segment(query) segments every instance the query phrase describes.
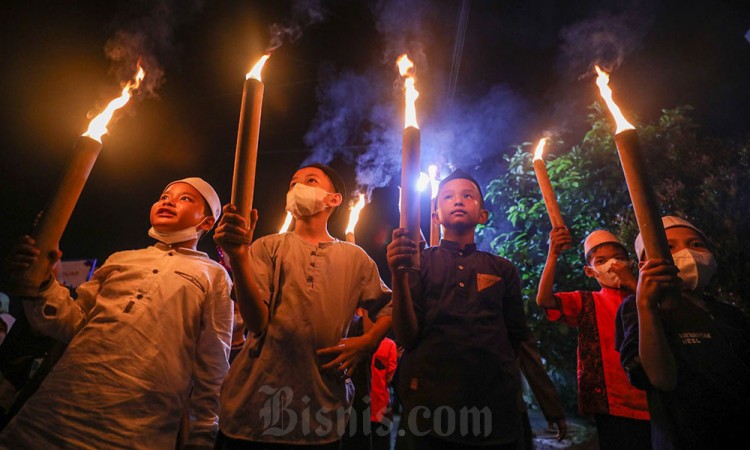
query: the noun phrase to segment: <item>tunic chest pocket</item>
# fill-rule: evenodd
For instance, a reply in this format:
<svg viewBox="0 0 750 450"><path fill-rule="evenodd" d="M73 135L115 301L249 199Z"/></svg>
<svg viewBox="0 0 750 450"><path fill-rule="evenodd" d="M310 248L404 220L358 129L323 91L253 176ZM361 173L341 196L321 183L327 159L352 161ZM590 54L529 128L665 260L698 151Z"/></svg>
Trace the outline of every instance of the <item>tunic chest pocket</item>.
<svg viewBox="0 0 750 450"><path fill-rule="evenodd" d="M175 271L175 274L186 280L191 284L200 290L201 294L206 294L206 287L207 283L203 280L188 273L180 271Z"/></svg>
<svg viewBox="0 0 750 450"><path fill-rule="evenodd" d="M505 282L500 276L489 274L477 273L477 295L478 299L482 304L494 309L494 308L502 308L502 301L505 290Z"/></svg>

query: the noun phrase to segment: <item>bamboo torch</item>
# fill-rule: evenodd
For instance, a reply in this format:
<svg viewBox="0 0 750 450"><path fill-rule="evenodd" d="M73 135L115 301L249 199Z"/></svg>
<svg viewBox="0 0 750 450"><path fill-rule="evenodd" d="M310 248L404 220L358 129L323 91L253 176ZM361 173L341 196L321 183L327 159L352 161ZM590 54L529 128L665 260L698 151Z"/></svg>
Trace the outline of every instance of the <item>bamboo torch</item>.
<svg viewBox="0 0 750 450"><path fill-rule="evenodd" d="M598 77L596 81L602 97L606 103L616 122L615 142L630 195L639 230L642 236L647 259L664 259L672 261L671 254L659 212L658 202L650 180L640 148L635 127L625 119L617 104L612 100L612 90L608 85L609 75L597 66L595 66Z"/></svg>
<svg viewBox="0 0 750 450"><path fill-rule="evenodd" d="M100 152L102 146L101 137L108 132L107 127L115 111L126 105L132 96L132 92L139 87L145 76L144 70L138 64L138 70L134 79L129 81L123 89L120 96L110 101L106 108L90 122L87 131L80 136L74 145L73 158L66 171L51 202L42 217L38 227L33 231L33 237L40 252L40 256L35 263L29 270L31 286L38 286L45 281L45 277L49 272L49 261L47 257L51 252L58 250L60 240L75 207L92 168Z"/></svg>
<svg viewBox="0 0 750 450"><path fill-rule="evenodd" d="M249 221L250 214L253 202L260 124L264 86L261 80L261 71L270 54L265 54L246 75L241 104L235 158L231 198L231 203L237 207L239 214Z"/></svg>
<svg viewBox="0 0 750 450"><path fill-rule="evenodd" d="M401 210L400 219L400 227L408 230L410 238L419 243L421 238L420 223L420 197L417 183L420 173L420 130L417 122L415 102L420 94L415 88L414 65L405 54L399 57L397 61L400 74L404 79L405 95L405 120L402 138ZM419 251L412 258L411 267L419 268ZM408 268L402 266L401 271Z"/></svg>
<svg viewBox="0 0 750 450"><path fill-rule="evenodd" d="M437 165L430 165L428 168L428 173L431 191L431 200L430 205L431 209L430 213L431 215L435 213L437 208L437 198L439 183L439 170ZM439 223L435 220L430 220L430 247L439 246L441 235L441 228Z"/></svg>
<svg viewBox="0 0 750 450"><path fill-rule="evenodd" d="M556 197L555 193L552 187L543 157L544 148L546 143L546 138L542 138L537 145L533 162L534 169L543 197L546 208L553 228L561 228L565 226Z"/></svg>
<svg viewBox="0 0 750 450"><path fill-rule="evenodd" d="M360 194L357 203L351 207L350 212L349 222L347 227L345 231L345 238L347 242L354 244L356 243L354 232L355 227L358 222L360 214L366 203L365 194Z"/></svg>

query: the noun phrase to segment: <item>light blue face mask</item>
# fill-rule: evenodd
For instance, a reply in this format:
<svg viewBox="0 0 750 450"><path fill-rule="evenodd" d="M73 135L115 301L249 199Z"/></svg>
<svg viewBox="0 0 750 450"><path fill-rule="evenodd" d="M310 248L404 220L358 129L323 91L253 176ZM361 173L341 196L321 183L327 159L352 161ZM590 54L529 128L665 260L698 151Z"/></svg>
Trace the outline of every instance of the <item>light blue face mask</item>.
<svg viewBox="0 0 750 450"><path fill-rule="evenodd" d="M619 289L621 285L621 282L617 274L609 271L610 267L617 261L614 257L602 264L593 266L596 273L596 277L602 285L615 289Z"/></svg>
<svg viewBox="0 0 750 450"><path fill-rule="evenodd" d="M198 237L198 233L195 226L172 232L161 232L152 227L148 231L149 236L159 241L169 245L192 240Z"/></svg>
<svg viewBox="0 0 750 450"><path fill-rule="evenodd" d="M286 210L291 213L293 217L297 218L314 215L322 211L328 207L324 201L325 197L330 194L321 188L309 186L298 182L287 194L286 203Z"/></svg>
<svg viewBox="0 0 750 450"><path fill-rule="evenodd" d="M206 216L200 223L195 226L188 227L184 229L172 232L163 232L156 229L152 226L148 232L149 236L159 241L169 245L190 241L199 237L198 228L207 218Z"/></svg>
<svg viewBox="0 0 750 450"><path fill-rule="evenodd" d="M709 252L697 251L689 248L685 248L672 254L673 260L679 271L678 275L682 280L681 290L685 291L701 291L708 285L718 268L713 254Z"/></svg>

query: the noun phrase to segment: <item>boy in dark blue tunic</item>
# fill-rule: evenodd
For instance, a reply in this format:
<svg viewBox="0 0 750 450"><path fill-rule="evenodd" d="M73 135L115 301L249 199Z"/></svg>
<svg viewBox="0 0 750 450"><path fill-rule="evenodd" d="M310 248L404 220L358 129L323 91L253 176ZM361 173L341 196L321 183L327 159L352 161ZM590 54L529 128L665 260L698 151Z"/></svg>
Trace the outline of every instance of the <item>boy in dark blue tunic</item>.
<svg viewBox="0 0 750 450"><path fill-rule="evenodd" d="M529 337L521 296L520 278L514 265L504 258L478 250L474 242L475 226L488 218L477 181L458 169L440 183L436 207L431 216L444 228L444 238L439 246L422 251L419 272L398 269L417 251L417 243L409 239L404 229L396 229L386 252L393 279L393 323L396 337L407 350L401 362L399 390L405 409L400 422L408 449L454 449L481 446L485 448L515 448L522 434L519 370L515 362L517 345Z"/></svg>
<svg viewBox="0 0 750 450"><path fill-rule="evenodd" d="M622 365L634 386L646 390L652 422L652 442L654 450L721 449L730 450L747 448L747 439L742 431L746 425L745 415L750 401L750 326L740 310L707 296L704 290L717 270L716 261L703 231L680 217L666 216L662 218L674 263L660 259L644 260L643 243L640 234L634 245L641 264L636 295L626 298L618 310L616 344L621 356ZM679 290L679 295L670 297L664 294L670 289Z"/></svg>

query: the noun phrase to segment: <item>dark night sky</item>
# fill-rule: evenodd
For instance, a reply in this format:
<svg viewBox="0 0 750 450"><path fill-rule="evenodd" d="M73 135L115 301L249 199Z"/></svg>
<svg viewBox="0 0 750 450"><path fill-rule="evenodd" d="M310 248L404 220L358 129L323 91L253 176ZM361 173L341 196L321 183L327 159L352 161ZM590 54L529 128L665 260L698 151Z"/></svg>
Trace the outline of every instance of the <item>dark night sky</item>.
<svg viewBox="0 0 750 450"><path fill-rule="evenodd" d="M198 174L213 184L225 202L229 197L240 98L244 74L269 43L268 26L274 23L300 26L301 36L276 50L263 73L265 92L255 199L261 217L256 237L275 231L283 219L284 196L289 177L306 158L325 159L343 172L352 191L357 179L373 187L398 177L400 101L396 88L395 56L406 50L417 58L424 163L437 159L476 171L482 182L501 169L498 158L515 143L536 140L543 131L554 131L569 146L579 141L586 128L586 108L598 95L591 77L581 78L595 59L615 69L611 81L625 114L647 121L658 116L660 110L688 103L696 107L695 116L706 132L723 137L747 137L750 100L750 42L744 37L750 27L750 7L739 1L594 1L560 2L552 0L367 2L335 1L103 1L99 2L31 0L4 2L2 10L1 132L0 197L4 205L0 254L3 258L20 234L28 232L35 215L51 197L78 135L86 129L89 114L117 95L126 71L106 57L105 46L125 30L142 37L150 62L157 62L164 76L152 95L138 97L115 120L61 243L66 258L98 257L101 261L114 251L147 246L148 210L166 182ZM464 34L459 31L462 3L469 6ZM321 13L316 24L310 18L309 7ZM208 240L200 248L214 252Z"/></svg>

